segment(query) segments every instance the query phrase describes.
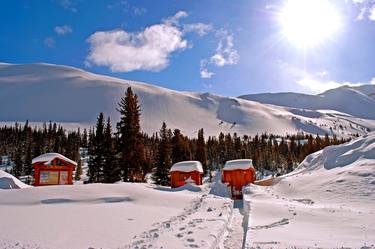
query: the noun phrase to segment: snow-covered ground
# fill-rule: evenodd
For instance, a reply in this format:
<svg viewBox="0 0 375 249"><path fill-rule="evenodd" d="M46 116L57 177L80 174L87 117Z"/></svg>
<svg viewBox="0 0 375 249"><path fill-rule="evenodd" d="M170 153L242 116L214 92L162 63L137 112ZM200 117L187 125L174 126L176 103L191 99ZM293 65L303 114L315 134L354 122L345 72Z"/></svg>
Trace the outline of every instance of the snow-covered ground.
<svg viewBox="0 0 375 249"><path fill-rule="evenodd" d="M370 134L343 145L328 147L307 157L297 170L281 178L281 182L269 187L264 187L252 185L246 189L245 201L249 206L250 213L247 234L247 248L375 248L375 133Z"/></svg>
<svg viewBox="0 0 375 249"><path fill-rule="evenodd" d="M307 157L295 171L280 178L275 185L266 187L251 185L245 188L244 201L233 201L227 196L226 186L219 181L221 175L217 173L213 184L206 183L200 187L190 185L180 188L158 187L149 183L90 184L84 185L37 187L27 187L7 173L0 171L0 222L0 249L13 248L17 249L46 248L54 249L69 248L162 248L166 249L193 248L237 249L244 248L375 248L375 133L371 133L346 144L328 147Z"/></svg>
<svg viewBox="0 0 375 249"><path fill-rule="evenodd" d="M120 183L122 184L96 184L65 186L38 187L14 190L0 190L0 248L98 248L211 248L217 244L224 232L232 211L232 203L230 199L207 193L209 189L208 185L201 188L190 186L174 190L143 184Z"/></svg>

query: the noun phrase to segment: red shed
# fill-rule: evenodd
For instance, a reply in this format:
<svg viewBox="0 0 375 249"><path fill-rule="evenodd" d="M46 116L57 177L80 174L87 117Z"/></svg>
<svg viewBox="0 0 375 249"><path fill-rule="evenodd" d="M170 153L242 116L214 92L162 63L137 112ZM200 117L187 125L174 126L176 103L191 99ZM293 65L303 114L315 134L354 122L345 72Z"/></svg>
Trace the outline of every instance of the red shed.
<svg viewBox="0 0 375 249"><path fill-rule="evenodd" d="M71 160L60 154L56 153L47 153L32 159L32 165L34 168L35 173L34 176L35 179L34 186L53 185L64 185L73 184L73 172L77 163Z"/></svg>
<svg viewBox="0 0 375 249"><path fill-rule="evenodd" d="M202 180L203 170L201 163L198 161L184 161L176 163L172 166L170 170L171 180L171 187L174 188L182 186L189 182L193 182L197 185L201 185L202 184Z"/></svg>
<svg viewBox="0 0 375 249"><path fill-rule="evenodd" d="M233 198L237 199L238 198L242 198L242 187L250 183L253 183L256 179L256 172L253 166L251 159L240 159L236 160L227 161L223 169L222 176L222 180L224 183L228 183Z"/></svg>

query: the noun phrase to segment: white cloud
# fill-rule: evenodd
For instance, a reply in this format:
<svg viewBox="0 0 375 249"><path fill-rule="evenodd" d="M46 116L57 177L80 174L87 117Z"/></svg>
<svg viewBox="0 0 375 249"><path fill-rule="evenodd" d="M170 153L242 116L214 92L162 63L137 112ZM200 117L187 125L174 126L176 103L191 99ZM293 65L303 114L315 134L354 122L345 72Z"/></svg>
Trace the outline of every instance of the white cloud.
<svg viewBox="0 0 375 249"><path fill-rule="evenodd" d="M220 30L216 32L216 36L219 40L216 50L214 55L213 55L208 59L201 60L200 71L201 78L210 78L215 74L207 69L208 66L213 65L218 67L222 67L226 65L233 65L238 63L240 57L237 51L234 47L233 39L233 35L226 30Z"/></svg>
<svg viewBox="0 0 375 249"><path fill-rule="evenodd" d="M373 6L369 9L369 15L368 16L369 20L374 21L375 21L375 5Z"/></svg>
<svg viewBox="0 0 375 249"><path fill-rule="evenodd" d="M176 26L180 18L187 16L186 12L180 11L173 16L165 20L160 24L150 26L139 32L128 32L124 30L98 31L91 35L87 40L90 45L90 51L86 59L86 64L93 64L101 66L108 66L113 72L128 72L138 70L160 71L168 66L171 54L177 51L183 50L188 47L188 42L184 39L182 31Z"/></svg>
<svg viewBox="0 0 375 249"><path fill-rule="evenodd" d="M200 70L200 74L201 78L210 78L215 74L212 72L208 71L208 69L204 68Z"/></svg>
<svg viewBox="0 0 375 249"><path fill-rule="evenodd" d="M299 80L297 80L297 83L305 88L309 89L312 92L317 93L321 93L327 90L335 88L342 86L340 83L332 81L320 81L316 79L308 77L306 77Z"/></svg>
<svg viewBox="0 0 375 249"><path fill-rule="evenodd" d="M226 65L230 65L237 64L239 60L239 55L236 49L234 49L233 39L233 35L228 33L228 31L224 30L220 30L218 33L219 41L218 48L217 46L216 52L210 59L211 63L215 64L217 66L221 67Z"/></svg>
<svg viewBox="0 0 375 249"><path fill-rule="evenodd" d="M213 30L213 28L211 24L197 23L193 23L195 24L187 24L183 26L183 31L186 33L190 32L194 32L198 34L199 36L203 36L207 34Z"/></svg>
<svg viewBox="0 0 375 249"><path fill-rule="evenodd" d="M55 42L56 43L54 38L52 37L48 37L44 39L44 44L48 47L50 48L55 46Z"/></svg>
<svg viewBox="0 0 375 249"><path fill-rule="evenodd" d="M172 25L177 26L179 25L179 20L182 18L184 18L188 16L187 12L183 11L178 11L175 15L163 20L164 23L168 25Z"/></svg>
<svg viewBox="0 0 375 249"><path fill-rule="evenodd" d="M325 91L343 86L352 86L350 87L360 86L366 84L374 84L375 86L375 78L373 78L368 82L357 83L349 82L345 82L327 81L320 80L312 78L312 77L307 76L297 81L298 84L310 90L311 92L316 93L321 93Z"/></svg>
<svg viewBox="0 0 375 249"><path fill-rule="evenodd" d="M375 0L352 0L352 1L355 5L358 8L359 12L355 20L358 21L364 20L366 18L371 21L375 21Z"/></svg>
<svg viewBox="0 0 375 249"><path fill-rule="evenodd" d="M64 9L69 10L73 12L77 12L78 11L76 7L75 8L75 3L73 1L69 0L59 0L59 3Z"/></svg>
<svg viewBox="0 0 375 249"><path fill-rule="evenodd" d="M324 77L328 76L328 72L324 70L323 71L317 72L316 75L321 78L326 78Z"/></svg>
<svg viewBox="0 0 375 249"><path fill-rule="evenodd" d="M62 25L64 26L56 26L54 29L55 32L60 35L66 35L64 34L72 33L73 31L71 27L67 25Z"/></svg>

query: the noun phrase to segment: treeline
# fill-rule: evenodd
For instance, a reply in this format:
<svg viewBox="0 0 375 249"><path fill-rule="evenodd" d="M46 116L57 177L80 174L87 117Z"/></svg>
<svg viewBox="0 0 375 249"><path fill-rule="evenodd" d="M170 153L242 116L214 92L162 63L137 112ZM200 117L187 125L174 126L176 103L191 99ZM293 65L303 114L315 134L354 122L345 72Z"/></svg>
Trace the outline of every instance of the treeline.
<svg viewBox="0 0 375 249"><path fill-rule="evenodd" d="M257 171L263 171L267 170L283 174L292 171L306 156L327 146L346 142L345 140L327 136L323 137L308 135L302 133L283 137L270 134L261 134L251 137L246 135L226 134L221 133L216 137L205 138L203 129L199 130L196 138L190 138L186 136L178 129L170 130L165 122L162 123L160 131L151 135L142 133L140 123L141 109L137 97L129 87L117 107L121 118L116 124L116 129L112 131L111 120L100 113L95 127L89 130L67 132L60 126L51 123L40 128L31 128L27 122L24 126L6 127L0 128L0 155L11 155L15 165L12 173L17 176L32 174L31 159L43 153L50 152L60 153L78 162L79 162L79 147L89 148L88 172L89 182L101 182L110 183L122 180L130 182L144 182L147 174L152 172L153 180L158 184L169 185L169 170L173 163L186 160L197 160L201 162L206 172L222 167L227 160L246 158L252 158ZM75 179L79 180L81 172L81 165L79 164Z"/></svg>
<svg viewBox="0 0 375 249"><path fill-rule="evenodd" d="M18 177L24 175L31 175L33 170L31 164L32 158L36 157L44 153L51 152L55 152L63 154L75 161L80 163L79 147L87 147L87 133L85 129L82 134L80 130L67 132L63 127L51 122L47 125L45 122L41 128L32 128L27 120L23 126L17 123L13 126L8 126L0 127L0 155L6 155L10 156L7 162L2 162L6 165L11 166L11 160L13 163L12 174Z"/></svg>

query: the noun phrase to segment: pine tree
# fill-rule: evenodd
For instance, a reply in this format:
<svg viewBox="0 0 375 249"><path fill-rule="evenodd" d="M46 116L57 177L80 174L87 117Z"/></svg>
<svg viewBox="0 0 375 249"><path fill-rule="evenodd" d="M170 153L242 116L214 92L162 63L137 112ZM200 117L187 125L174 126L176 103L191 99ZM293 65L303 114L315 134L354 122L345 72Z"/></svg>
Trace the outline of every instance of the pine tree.
<svg viewBox="0 0 375 249"><path fill-rule="evenodd" d="M97 118L96 131L94 137L93 136L92 153L90 154L91 160L89 172L90 182L99 182L103 181L104 156L105 151L104 146L104 114L100 112L98 119Z"/></svg>
<svg viewBox="0 0 375 249"><path fill-rule="evenodd" d="M170 132L168 132L165 122L163 122L162 127L160 131L160 140L158 150L156 166L156 171L153 176L153 178L156 184L164 185L168 185L169 183L169 178L168 176L170 168L172 164L172 151L170 142L171 138L171 136Z"/></svg>
<svg viewBox="0 0 375 249"><path fill-rule="evenodd" d="M90 128L88 136L88 156L89 154L88 163L88 170L89 182L94 182L94 178L96 174L96 169L93 164L94 154L94 135L95 137L94 131Z"/></svg>
<svg viewBox="0 0 375 249"><path fill-rule="evenodd" d="M171 140L172 150L172 162L174 163L182 161L185 161L190 159L188 144L185 140L184 136L182 135L180 130L179 129L175 129Z"/></svg>
<svg viewBox="0 0 375 249"><path fill-rule="evenodd" d="M205 173L206 172L208 171L207 164L207 155L205 143L204 137L204 133L203 128L198 131L197 147L196 152L196 160L200 161L203 167Z"/></svg>
<svg viewBox="0 0 375 249"><path fill-rule="evenodd" d="M144 168L146 163L143 140L142 134L140 128L140 107L138 103L137 95L133 94L132 90L129 86L124 96L120 101L118 110L121 115L120 122L117 123L119 142L119 149L121 153L121 160L120 166L123 171L123 177L124 181L144 181Z"/></svg>
<svg viewBox="0 0 375 249"><path fill-rule="evenodd" d="M27 175L32 175L33 170L32 163L32 143L33 145L32 136L32 129L29 127L25 125L25 146L24 151L25 155L24 166L24 174Z"/></svg>
<svg viewBox="0 0 375 249"><path fill-rule="evenodd" d="M82 170L82 161L80 160L78 160L77 167L76 167L74 179L77 181L81 180Z"/></svg>
<svg viewBox="0 0 375 249"><path fill-rule="evenodd" d="M118 181L121 180L121 171L119 167L118 162L115 155L116 154L113 143L112 136L112 130L110 118L108 116L108 118L104 133L104 162L105 160L103 172L104 178L104 182L109 183L113 183Z"/></svg>
<svg viewBox="0 0 375 249"><path fill-rule="evenodd" d="M13 175L17 177L21 176L22 175L24 170L23 166L22 155L22 148L19 144L16 148L16 149L14 157L14 166L12 172Z"/></svg>

